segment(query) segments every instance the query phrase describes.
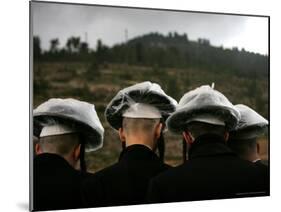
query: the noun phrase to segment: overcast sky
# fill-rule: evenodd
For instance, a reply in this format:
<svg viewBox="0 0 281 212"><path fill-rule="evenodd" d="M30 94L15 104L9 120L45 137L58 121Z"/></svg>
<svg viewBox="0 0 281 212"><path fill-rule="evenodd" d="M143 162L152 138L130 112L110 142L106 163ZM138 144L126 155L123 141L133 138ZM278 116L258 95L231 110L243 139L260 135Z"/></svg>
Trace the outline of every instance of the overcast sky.
<svg viewBox="0 0 281 212"><path fill-rule="evenodd" d="M83 41L87 40L91 48L96 48L97 39L101 39L105 44L111 46L125 41L125 30L127 29L129 39L139 35L151 32L158 32L166 35L170 32L177 31L179 34L186 33L191 41L200 38L208 38L213 46L222 46L226 48L238 47L239 49L244 48L248 51L264 54L268 54L268 19L263 17L236 16L230 15L206 14L198 13L166 11L107 7L46 3L32 2L33 8L33 35L40 35L42 49L49 49L49 41L54 38L59 38L61 47L65 45L67 39L71 36L80 36Z"/></svg>

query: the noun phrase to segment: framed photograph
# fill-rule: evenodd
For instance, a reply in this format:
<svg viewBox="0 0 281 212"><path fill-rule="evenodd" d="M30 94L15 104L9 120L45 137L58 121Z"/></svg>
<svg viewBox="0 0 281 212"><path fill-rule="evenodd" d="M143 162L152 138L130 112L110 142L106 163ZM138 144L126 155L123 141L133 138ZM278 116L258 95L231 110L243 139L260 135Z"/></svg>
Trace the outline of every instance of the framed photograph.
<svg viewBox="0 0 281 212"><path fill-rule="evenodd" d="M30 73L31 93L30 103L33 110L30 129L32 134L30 142L30 209L34 211L132 205L265 196L270 196L269 181L269 130L270 122L269 99L269 25L270 17L252 14L232 14L198 11L189 11L83 4L30 1Z"/></svg>

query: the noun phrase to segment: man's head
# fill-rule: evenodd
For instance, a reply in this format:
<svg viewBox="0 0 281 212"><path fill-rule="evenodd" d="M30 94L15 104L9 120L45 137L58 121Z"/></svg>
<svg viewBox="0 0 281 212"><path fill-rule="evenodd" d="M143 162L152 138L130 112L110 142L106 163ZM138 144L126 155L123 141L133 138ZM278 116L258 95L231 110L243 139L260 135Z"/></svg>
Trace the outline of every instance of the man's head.
<svg viewBox="0 0 281 212"><path fill-rule="evenodd" d="M183 96L179 102L177 109L167 120L167 125L169 130L175 133L183 134L184 139L183 142L183 156L185 161L186 153L186 142L192 144L198 136L209 134L214 134L222 137L226 142L228 138L228 131L235 127L240 117L239 111L236 110L232 104L223 94L216 90L212 87L205 85L193 90L188 92Z"/></svg>
<svg viewBox="0 0 281 212"><path fill-rule="evenodd" d="M67 121L51 117L45 117L43 123L43 124L38 140L37 144L35 144L35 153L38 155L44 153L48 153L60 155L62 157L72 166L78 169L80 164L81 145L83 142L83 138L79 131L78 127L75 123L71 121Z"/></svg>
<svg viewBox="0 0 281 212"><path fill-rule="evenodd" d="M119 131L119 133L123 148L129 145L136 144L142 144L147 146L154 151L157 145L159 152L159 159L164 160L165 144L162 132L163 123L171 113L175 111L177 103L174 99L167 95L157 83L152 83L147 81L145 82L139 83L120 90L107 106L105 112L105 117L108 122L114 129Z"/></svg>
<svg viewBox="0 0 281 212"><path fill-rule="evenodd" d="M247 139L229 139L228 144L229 147L240 157L246 160L253 162L257 160L259 160L259 152L260 150L259 145L256 139L257 138L251 138Z"/></svg>
<svg viewBox="0 0 281 212"><path fill-rule="evenodd" d="M33 135L39 139L38 145L35 145L36 154L40 154L46 152L60 155L66 159L73 167L77 167L80 162L80 170L86 170L86 166L84 158L84 153L86 152L95 151L103 146L103 142L104 128L103 128L95 110L95 106L89 103L70 98L65 99L57 98L52 98L41 104L33 110Z"/></svg>
<svg viewBox="0 0 281 212"><path fill-rule="evenodd" d="M235 152L242 158L251 161L256 161L260 159L259 154L259 145L257 142L257 138L261 136L264 132L268 125L268 121L254 110L247 106L242 104L235 105L235 107L241 114L241 118L238 124L235 129L230 132L229 140L228 144L231 149Z"/></svg>
<svg viewBox="0 0 281 212"><path fill-rule="evenodd" d="M47 101L41 104L33 110L33 132L34 136L38 137L41 132L42 126L46 126L45 120L52 117L53 119L63 121L62 125L63 124L68 125L71 123L78 127L79 127L79 131L83 134L85 142L85 151L89 152L94 151L102 147L104 134L104 129L97 115L94 104L70 98L65 99L57 98L52 98ZM45 131L46 132L50 130L54 131L60 129L51 129L46 128ZM51 127L51 122L47 124ZM57 133L53 133L54 136Z"/></svg>
<svg viewBox="0 0 281 212"><path fill-rule="evenodd" d="M146 146L147 146L154 151L155 150L157 145L157 141L160 137L163 125L160 121L160 119L138 118L132 118L124 117L123 119L122 128L119 129L119 133L120 139L121 141L126 143L126 147L127 146L134 144L142 144Z"/></svg>
<svg viewBox="0 0 281 212"><path fill-rule="evenodd" d="M227 141L229 133L227 131L224 125L216 125L208 123L200 122L196 121L194 122L190 122L187 126L186 130L183 132L183 136L187 143L192 144L196 138L203 135L210 134L216 135L221 137L226 141Z"/></svg>
<svg viewBox="0 0 281 212"><path fill-rule="evenodd" d="M55 135L43 137L39 138L39 142L35 145L35 152L36 154L49 153L60 155L62 157L72 166L77 169L79 169L80 161L81 138L81 136L77 133L71 133L69 134Z"/></svg>

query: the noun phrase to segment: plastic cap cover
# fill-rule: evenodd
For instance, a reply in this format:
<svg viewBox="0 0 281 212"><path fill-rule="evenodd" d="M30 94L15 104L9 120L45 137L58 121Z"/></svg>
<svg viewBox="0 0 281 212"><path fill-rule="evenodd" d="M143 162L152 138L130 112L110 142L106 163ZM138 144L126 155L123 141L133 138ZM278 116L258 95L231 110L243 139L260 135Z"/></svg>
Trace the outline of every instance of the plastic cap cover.
<svg viewBox="0 0 281 212"><path fill-rule="evenodd" d="M162 119L166 120L169 115L176 110L177 101L172 98L165 93L158 84L147 81L145 82L139 83L123 89L118 92L117 94L106 107L105 114L106 119L113 128L117 130L122 127L122 121L124 113L126 114L126 111L137 109L133 107L140 107L135 104L140 103L148 105L156 108L160 112ZM134 116L141 117L134 112ZM132 114L129 116L133 116Z"/></svg>
<svg viewBox="0 0 281 212"><path fill-rule="evenodd" d="M176 110L167 120L167 125L169 130L176 133L180 133L186 130L187 124L199 118L204 122L209 123L203 120L203 116L207 117L207 119L220 120L219 123L224 122L227 129L230 130L235 128L240 118L240 114L238 110L234 108L232 104L223 94L207 85L205 85L186 93L180 100Z"/></svg>
<svg viewBox="0 0 281 212"><path fill-rule="evenodd" d="M78 131L74 129L65 125L61 124L55 124L57 125L46 126L42 128L44 129L42 129L40 134L40 138L50 136L56 135L60 135L72 133L76 132Z"/></svg>
<svg viewBox="0 0 281 212"><path fill-rule="evenodd" d="M35 136L39 137L41 131L45 124L45 120L50 117L62 120L76 123L79 127L79 129L86 139L85 147L86 151L93 151L98 149L102 147L103 143L104 129L96 113L94 105L89 103L69 98L69 99L52 98L38 106L37 108L33 110L34 130Z"/></svg>
<svg viewBox="0 0 281 212"><path fill-rule="evenodd" d="M264 133L265 130L268 125L268 121L254 110L247 106L242 104L237 104L239 105L235 105L235 107L240 113L241 114L241 118L238 123L235 129L234 130L230 132L230 138L233 138L248 139L257 137Z"/></svg>
<svg viewBox="0 0 281 212"><path fill-rule="evenodd" d="M151 106L147 104L140 103L136 103L132 105L123 113L123 117L132 118L149 118L154 119L161 118L162 116L159 110L155 107Z"/></svg>

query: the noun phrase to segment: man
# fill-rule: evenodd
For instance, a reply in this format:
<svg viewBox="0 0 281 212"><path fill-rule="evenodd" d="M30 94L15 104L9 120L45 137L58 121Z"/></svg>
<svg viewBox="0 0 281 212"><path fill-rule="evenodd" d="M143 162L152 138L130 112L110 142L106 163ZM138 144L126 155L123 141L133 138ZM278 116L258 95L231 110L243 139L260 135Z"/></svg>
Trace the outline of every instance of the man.
<svg viewBox="0 0 281 212"><path fill-rule="evenodd" d="M166 95L158 84L148 82L144 82L129 87L122 90L114 97L107 107L105 113L106 119L113 128L119 132L119 136L122 143L123 149L117 163L96 173L95 176L85 183L84 190L85 197L89 207L102 206L110 206L139 204L144 203L147 191L148 184L150 179L169 167L154 153L160 143L160 154L163 159L163 140L162 133L164 126L164 121L175 109L176 105L176 101L170 97Z"/></svg>
<svg viewBox="0 0 281 212"><path fill-rule="evenodd" d="M72 99L51 99L37 107L33 112L34 124L34 136L38 138L35 148L36 155L34 158L33 167L34 173L33 190L34 188L33 210L47 210L70 209L84 207L81 192L81 184L83 180L92 175L85 172L86 168L84 158L84 151L93 151L102 147L104 130L95 111L94 105L84 102Z"/></svg>
<svg viewBox="0 0 281 212"><path fill-rule="evenodd" d="M267 194L267 188L264 181L264 176L260 176L258 170L255 165L250 162L240 159L227 147L226 142L228 138L229 130L234 128L240 117L239 113L223 94L208 86L202 86L185 94L180 101L176 111L168 118L167 123L168 129L176 133L182 133L183 137L190 147L188 151L188 160L182 165L167 171L152 179L148 194L148 201L153 203L160 202L186 201L225 198L263 195Z"/></svg>
<svg viewBox="0 0 281 212"><path fill-rule="evenodd" d="M255 111L248 106L241 104L239 104L234 106L241 114L241 118L235 130L231 131L229 137L228 146L240 157L246 160L253 162L260 167L267 168L267 166L262 163L259 154L259 150L260 148L257 142L257 138L261 136L265 131L268 125L268 121Z"/></svg>

